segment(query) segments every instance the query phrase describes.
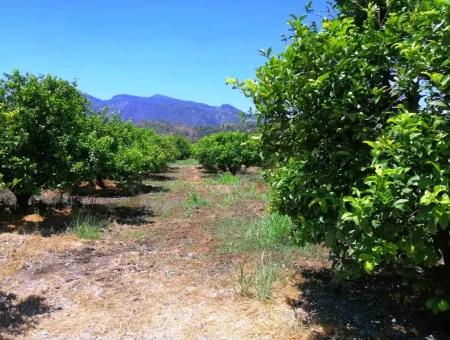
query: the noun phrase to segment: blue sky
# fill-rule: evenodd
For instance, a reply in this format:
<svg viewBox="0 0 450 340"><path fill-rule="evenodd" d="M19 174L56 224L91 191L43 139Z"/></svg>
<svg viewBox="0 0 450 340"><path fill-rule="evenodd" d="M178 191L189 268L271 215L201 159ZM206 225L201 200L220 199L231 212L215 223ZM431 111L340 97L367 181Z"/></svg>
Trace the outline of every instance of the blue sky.
<svg viewBox="0 0 450 340"><path fill-rule="evenodd" d="M14 69L41 74L49 73L70 80L77 80L80 89L92 95L105 99L120 93L148 96L158 93L178 98L192 100L217 105L228 103L245 110L249 108L251 102L239 92L225 85L224 77L252 78L256 67L265 61L258 53L258 49L272 47L276 52L283 49L281 34L288 32L287 20L290 13L301 14L306 0L229 0L225 1L203 0L130 0L126 1L82 0L0 0L0 9L2 16L0 23L0 72L8 72ZM315 0L314 7L318 13L324 13L325 1Z"/></svg>

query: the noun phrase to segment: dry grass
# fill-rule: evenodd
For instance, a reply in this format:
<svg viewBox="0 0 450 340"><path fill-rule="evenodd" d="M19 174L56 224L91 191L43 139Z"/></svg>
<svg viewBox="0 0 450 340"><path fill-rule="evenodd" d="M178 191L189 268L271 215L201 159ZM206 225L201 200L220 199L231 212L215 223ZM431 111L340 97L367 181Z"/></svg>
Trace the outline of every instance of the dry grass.
<svg viewBox="0 0 450 340"><path fill-rule="evenodd" d="M215 225L226 218L257 220L265 214L265 189L253 174L236 179L225 178L214 183L205 183L203 174L196 166L176 164L178 171L166 174L174 179L150 183L162 187L165 191L139 195L135 198L114 199L114 204L125 204L129 207L149 206L156 214L146 223L132 226L114 221L108 225L101 240L82 241L67 233L46 238L36 235L0 234L1 274L6 280L3 288L21 295L36 294L44 296L53 309L52 313L40 319L35 327L15 338L55 338L59 339L100 338L106 339L123 338L137 339L156 338L190 339L199 338L230 339L306 339L316 331L300 324L292 308L286 302L287 297L295 300L299 295L287 268L276 268L276 273L269 263L258 255L250 256L245 252L217 253L222 241L213 230ZM254 279L258 283L250 288L251 294L236 295L235 263L244 262L250 267L256 264L261 262ZM195 208L187 217L183 206L187 200ZM227 204L223 203L224 197L234 194ZM196 193L197 199L188 196L192 191ZM204 199L208 204L199 204L199 198ZM259 296L260 300L248 296Z"/></svg>
<svg viewBox="0 0 450 340"><path fill-rule="evenodd" d="M81 247L82 243L75 237L71 235L57 235L50 237L44 237L35 235L0 234L0 255L1 253L0 278L2 280L22 269L28 263L37 263L54 254L70 251Z"/></svg>

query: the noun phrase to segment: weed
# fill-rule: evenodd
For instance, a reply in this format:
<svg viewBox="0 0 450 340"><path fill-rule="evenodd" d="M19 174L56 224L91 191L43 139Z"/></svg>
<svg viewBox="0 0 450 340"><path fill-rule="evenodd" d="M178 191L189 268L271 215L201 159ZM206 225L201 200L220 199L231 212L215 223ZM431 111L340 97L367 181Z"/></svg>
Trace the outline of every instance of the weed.
<svg viewBox="0 0 450 340"><path fill-rule="evenodd" d="M250 271L250 272L247 271L244 263L243 262L239 262L235 267L235 278L237 282L237 284L235 287L235 293L239 296L246 297L251 296L251 293L252 287L254 283L254 271Z"/></svg>
<svg viewBox="0 0 450 340"><path fill-rule="evenodd" d="M86 212L82 211L77 211L74 215L72 220L69 225L69 230L73 233L78 237L84 239L98 239L103 228L105 224L102 220Z"/></svg>
<svg viewBox="0 0 450 340"><path fill-rule="evenodd" d="M254 285L255 293L255 297L259 300L266 300L272 297L272 288L274 283L279 277L280 272L280 268L278 264L269 261L267 263L262 256L261 262L258 266L255 275L255 281Z"/></svg>
<svg viewBox="0 0 450 340"><path fill-rule="evenodd" d="M235 277L236 281L235 292L238 296L247 297L254 297L259 300L269 300L272 296L272 290L274 282L280 277L280 266L276 263L264 258L265 253L263 251L259 264L251 263L246 265L245 263L241 262L235 265Z"/></svg>
<svg viewBox="0 0 450 340"><path fill-rule="evenodd" d="M191 182L179 180L180 179L175 179L177 180L168 181L163 184L163 187L167 190L175 192L189 191L188 190L192 189L193 186Z"/></svg>
<svg viewBox="0 0 450 340"><path fill-rule="evenodd" d="M247 242L255 242L257 247L266 249L269 248L271 249L291 244L291 235L293 228L293 224L288 216L275 213L273 213L248 226L246 233Z"/></svg>
<svg viewBox="0 0 450 340"><path fill-rule="evenodd" d="M186 201L188 207L192 207L195 208L207 205L208 203L208 201L200 196L199 196L197 192L188 192L188 197Z"/></svg>
<svg viewBox="0 0 450 340"><path fill-rule="evenodd" d="M170 200L158 199L160 200L155 200L152 204L156 215L162 218L168 218L178 216L179 210L181 204L179 199L174 200Z"/></svg>
<svg viewBox="0 0 450 340"><path fill-rule="evenodd" d="M231 186L231 191L227 194L221 196L219 204L226 206L230 206L239 204L243 201L260 201L267 202L269 201L269 197L267 193L258 189L257 183L249 182L248 179L244 179L244 177L241 177L238 182Z"/></svg>
<svg viewBox="0 0 450 340"><path fill-rule="evenodd" d="M222 247L225 252L254 251L275 250L279 251L285 248L293 247L290 237L292 230L292 223L289 217L275 213L258 220L250 220L243 218L226 218L216 225L215 231L217 236L222 240Z"/></svg>

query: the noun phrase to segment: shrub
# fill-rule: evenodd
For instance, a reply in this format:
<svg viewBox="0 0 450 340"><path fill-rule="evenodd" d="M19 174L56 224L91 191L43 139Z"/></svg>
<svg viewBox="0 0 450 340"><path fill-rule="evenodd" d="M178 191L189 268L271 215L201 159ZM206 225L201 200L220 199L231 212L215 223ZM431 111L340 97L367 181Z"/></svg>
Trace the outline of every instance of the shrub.
<svg viewBox="0 0 450 340"><path fill-rule="evenodd" d="M260 162L257 143L247 134L242 132L221 132L200 139L194 146L194 155L203 166L210 170L220 170L224 171L228 170L234 175L243 166L248 166L257 164Z"/></svg>

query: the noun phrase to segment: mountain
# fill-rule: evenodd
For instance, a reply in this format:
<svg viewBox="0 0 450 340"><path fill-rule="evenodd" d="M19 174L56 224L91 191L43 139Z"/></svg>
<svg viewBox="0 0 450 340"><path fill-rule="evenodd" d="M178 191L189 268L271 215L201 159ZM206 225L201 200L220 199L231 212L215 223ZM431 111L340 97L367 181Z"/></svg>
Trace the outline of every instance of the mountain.
<svg viewBox="0 0 450 340"><path fill-rule="evenodd" d="M149 97L143 97L121 94L113 97L107 100L102 100L89 95L85 95L92 103L93 108L100 109L107 107L113 112L119 113L124 120L130 120L136 123L147 121L160 121L167 122L189 126L218 126L230 123L239 123L241 110L226 104L219 107L188 101L173 98L161 95L156 95Z"/></svg>

